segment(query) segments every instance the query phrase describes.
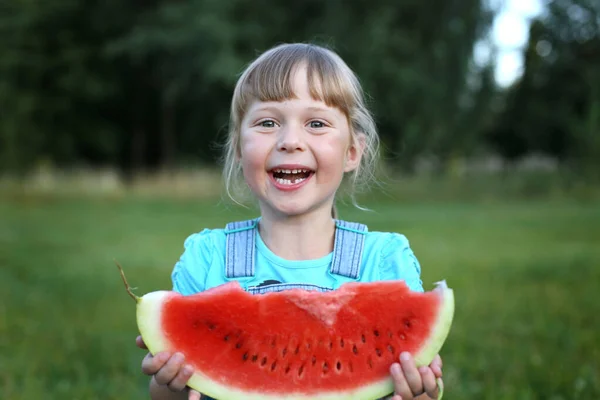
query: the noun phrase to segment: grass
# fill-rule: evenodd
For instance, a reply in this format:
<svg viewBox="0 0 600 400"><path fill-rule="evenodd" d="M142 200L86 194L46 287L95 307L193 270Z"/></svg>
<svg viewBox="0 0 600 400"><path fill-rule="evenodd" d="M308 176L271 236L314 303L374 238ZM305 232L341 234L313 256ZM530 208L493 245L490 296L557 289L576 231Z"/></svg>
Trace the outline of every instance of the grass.
<svg viewBox="0 0 600 400"><path fill-rule="evenodd" d="M424 285L429 290L438 279L446 279L455 290L457 305L454 327L442 352L447 399L600 399L600 213L600 206L591 202L555 201L405 202L382 199L367 204L374 212L363 212L345 207L341 210L344 218L362 220L373 230L393 230L406 234L422 264ZM112 259L116 259L124 266L129 280L138 294L170 287L170 270L181 253L184 237L205 227L219 227L229 220L252 215L243 210L224 207L216 201L179 198L151 200L142 197L84 198L22 195L0 199L0 399L136 399L147 398L147 379L139 369L144 352L136 348L135 305L125 292Z"/></svg>

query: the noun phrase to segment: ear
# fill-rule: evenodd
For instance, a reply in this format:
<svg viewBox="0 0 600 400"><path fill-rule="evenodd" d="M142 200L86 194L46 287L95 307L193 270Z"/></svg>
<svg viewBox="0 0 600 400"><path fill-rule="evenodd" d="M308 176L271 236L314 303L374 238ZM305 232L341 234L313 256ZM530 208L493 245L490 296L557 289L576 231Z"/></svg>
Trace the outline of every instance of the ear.
<svg viewBox="0 0 600 400"><path fill-rule="evenodd" d="M366 147L366 136L362 133L357 133L353 139L346 153L346 157L344 169L344 172L349 172L355 170L359 166Z"/></svg>

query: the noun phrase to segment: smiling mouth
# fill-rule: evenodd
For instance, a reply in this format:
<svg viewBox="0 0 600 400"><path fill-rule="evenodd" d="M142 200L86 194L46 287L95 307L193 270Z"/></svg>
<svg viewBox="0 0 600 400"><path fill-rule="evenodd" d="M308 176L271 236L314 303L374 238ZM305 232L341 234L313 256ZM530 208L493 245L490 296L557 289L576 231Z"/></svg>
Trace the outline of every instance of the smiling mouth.
<svg viewBox="0 0 600 400"><path fill-rule="evenodd" d="M315 172L309 169L275 169L271 171L271 173L275 181L282 185L295 185L300 183L309 178L309 177Z"/></svg>

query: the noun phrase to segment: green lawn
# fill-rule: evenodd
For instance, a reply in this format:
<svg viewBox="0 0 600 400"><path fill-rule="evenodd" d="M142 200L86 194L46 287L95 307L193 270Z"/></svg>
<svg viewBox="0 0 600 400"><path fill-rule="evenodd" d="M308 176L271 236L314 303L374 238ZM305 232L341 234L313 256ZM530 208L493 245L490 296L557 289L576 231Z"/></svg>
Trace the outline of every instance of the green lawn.
<svg viewBox="0 0 600 400"><path fill-rule="evenodd" d="M421 262L425 287L430 290L436 280L444 279L456 290L456 318L443 352L446 399L599 399L600 391L600 206L566 201L556 202L420 203L401 204L389 200L371 204L372 213L342 207L343 218L365 221L372 230L394 230L406 234ZM139 371L143 352L135 347L136 326L134 304L125 292L113 259L117 259L124 267L129 280L138 294L170 287L170 270L179 256L186 236L205 227L220 227L228 220L251 215L236 208L227 208L216 201L120 199L70 199L17 197L0 199L0 399L146 399L147 378Z"/></svg>

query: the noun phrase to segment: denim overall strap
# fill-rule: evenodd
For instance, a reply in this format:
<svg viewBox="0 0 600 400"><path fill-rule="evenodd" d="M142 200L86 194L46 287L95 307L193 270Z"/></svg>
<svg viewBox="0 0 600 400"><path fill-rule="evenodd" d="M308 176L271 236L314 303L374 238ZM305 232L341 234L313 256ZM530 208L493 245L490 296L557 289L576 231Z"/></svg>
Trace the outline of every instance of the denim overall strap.
<svg viewBox="0 0 600 400"><path fill-rule="evenodd" d="M359 275L365 238L367 231L367 226L359 223L336 220L336 227L333 258L331 268L331 273L353 279L357 279Z"/></svg>
<svg viewBox="0 0 600 400"><path fill-rule="evenodd" d="M225 230L227 236L226 251L226 262L225 266L227 278L241 278L254 276L255 270L255 234L259 218L250 220L228 223ZM365 236L367 232L366 225L336 219L336 226L331 273L352 279L357 279L359 275Z"/></svg>
<svg viewBox="0 0 600 400"><path fill-rule="evenodd" d="M227 278L235 278L250 277L254 276L255 270L255 236L258 219L250 220L227 223L225 230L226 236L226 255L225 270Z"/></svg>

